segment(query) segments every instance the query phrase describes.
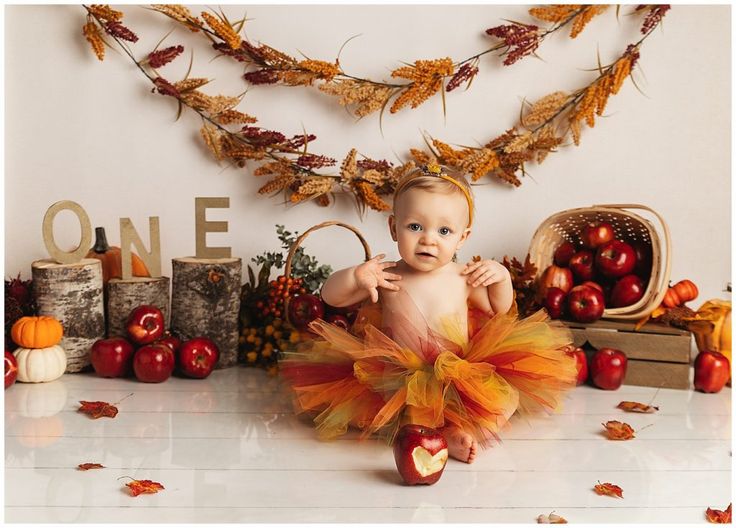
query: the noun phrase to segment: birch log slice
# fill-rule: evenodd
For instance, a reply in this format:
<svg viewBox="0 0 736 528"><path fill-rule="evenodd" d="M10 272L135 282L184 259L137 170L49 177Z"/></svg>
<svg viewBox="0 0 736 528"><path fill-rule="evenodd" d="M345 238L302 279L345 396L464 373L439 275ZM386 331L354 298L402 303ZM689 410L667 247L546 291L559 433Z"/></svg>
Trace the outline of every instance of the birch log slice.
<svg viewBox="0 0 736 528"><path fill-rule="evenodd" d="M172 258L171 330L183 340L199 336L209 337L217 344L220 355L216 368L230 367L236 364L238 351L240 295L242 272L242 262L240 258L199 259L191 257Z"/></svg>
<svg viewBox="0 0 736 528"><path fill-rule="evenodd" d="M64 332L60 345L65 350L67 357L67 365L66 372L78 372L90 364L89 355L90 347L96 340L104 337L105 331L102 271L101 262L95 259L84 259L72 264L58 264L55 260L46 259L32 262L33 291L39 314L53 316L61 322Z"/></svg>
<svg viewBox="0 0 736 528"><path fill-rule="evenodd" d="M163 277L134 277L130 279L121 279L113 278L109 280L107 287L107 336L126 336L125 328L128 316L133 309L141 305L154 305L162 311L167 328L169 327L170 305L170 278Z"/></svg>

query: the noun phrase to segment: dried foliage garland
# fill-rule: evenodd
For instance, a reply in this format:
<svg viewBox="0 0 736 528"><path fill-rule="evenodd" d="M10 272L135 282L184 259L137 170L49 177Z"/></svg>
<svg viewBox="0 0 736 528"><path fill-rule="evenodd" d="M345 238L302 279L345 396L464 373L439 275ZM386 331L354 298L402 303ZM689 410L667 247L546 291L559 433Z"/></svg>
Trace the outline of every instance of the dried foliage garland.
<svg viewBox="0 0 736 528"><path fill-rule="evenodd" d="M250 160L258 163L253 175L269 177L258 194L284 194L289 203L313 201L322 206L328 205L336 192L352 194L361 212L367 207L379 211L389 210L389 205L380 197L392 194L398 181L417 164L435 160L468 174L475 182L486 175L519 187L528 161L540 163L570 136L575 145L579 144L583 124L593 128L596 115L601 116L611 95L615 95L632 72L638 60L641 45L661 22L670 5L640 5L634 11L647 13L641 28L643 38L631 45L611 64L598 67L598 76L587 85L571 93L556 91L531 104L525 102L520 123L482 146L455 148L437 138L425 137L426 149L410 149L411 160L397 166L385 160L359 159L357 149L350 150L336 171L326 174L318 170L336 166L337 159L309 152L309 144L317 137L306 132L292 136L255 126L256 118L235 109L242 96L209 95L200 90L210 80L188 77L172 83L156 71L178 57L185 49L180 45L154 50L141 60L135 58L127 43L137 41L138 37L122 23L123 13L104 5L84 6L88 16L82 31L99 60L103 60L107 35L117 43L155 87L153 91L177 101L180 113L185 106L198 113L204 122L200 131L203 139L217 161L226 160L242 168ZM530 9L531 15L554 24L549 30L541 31L535 26L515 22L486 31L502 40L501 44L455 65L450 59L419 61L398 70L396 76L411 79L409 84L390 86L345 76L339 65L310 59L299 61L263 44L256 47L239 37L245 20L230 22L224 14L201 13L201 19L181 5L153 5L154 9L181 23L191 31L206 34L217 50L240 61L254 63L256 55L270 68L260 68L261 75L271 75L280 83L298 86L322 80L324 86L336 80L362 82L365 94L381 87L399 91L380 102L383 107L393 95L399 94L393 105L416 107L434 94L466 81L470 83L477 72L477 59L484 54L504 48L506 65L534 53L544 36L570 23L573 39L605 6L545 6ZM356 103L364 100L356 95L346 98Z"/></svg>

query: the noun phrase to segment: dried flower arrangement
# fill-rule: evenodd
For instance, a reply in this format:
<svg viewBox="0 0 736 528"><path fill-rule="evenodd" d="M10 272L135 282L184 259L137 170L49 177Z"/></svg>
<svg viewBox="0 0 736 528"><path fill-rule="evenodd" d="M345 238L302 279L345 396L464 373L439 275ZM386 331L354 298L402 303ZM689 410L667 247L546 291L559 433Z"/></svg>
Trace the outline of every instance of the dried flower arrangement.
<svg viewBox="0 0 736 528"><path fill-rule="evenodd" d="M520 176L526 175L525 163L533 160L540 163L570 136L578 146L583 122L593 128L596 115L601 116L610 95L618 93L625 79L631 76L643 42L661 22L669 5L641 5L634 12L647 12L641 30L644 36L608 66L598 66L599 76L587 85L571 93L555 92L530 105L526 104L520 123L481 147L463 147L456 149L437 139L424 137L429 150L410 149L412 159L396 166L386 160L358 159L358 149L350 149L337 170L327 173L319 170L337 166L337 159L308 151L308 146L317 136L306 132L292 136L252 125L257 122L256 118L235 109L242 96L209 95L199 90L210 81L205 78L185 78L174 83L166 79L156 71L183 53L182 45L154 50L141 60L136 59L127 44L139 38L121 23L124 14L105 5L84 6L88 19L82 30L98 59L104 60L104 35L111 36L154 86L153 91L177 101L180 113L185 106L198 113L204 122L199 133L217 161L226 160L242 168L249 159L259 165L252 173L270 178L259 190L259 194L284 194L287 201L293 204L312 201L322 206L328 205L336 192L353 196L361 214L366 207L384 212L391 207L381 198L392 194L398 181L418 163L437 161L469 174L474 182L488 175L514 186L521 185ZM181 5L153 5L153 9L184 25L191 31L206 35L218 52L250 65L261 65L259 70L247 73L249 82L267 84L311 85L317 80L324 81L321 87L334 83L356 82L363 83L356 92L345 91L343 104L368 104L362 112L377 104L374 92L386 90L380 109L396 94L392 109L397 111L407 105L415 107L439 91L450 91L464 82L470 83L478 71L478 60L483 54L504 49L506 65L534 53L545 36L569 24L574 39L591 19L605 10L606 6L554 5L530 9L531 16L554 23L550 29L542 31L536 26L515 22L487 30L488 34L503 40L499 45L458 63L448 59L422 61L394 70L395 76L411 80L408 84L388 85L350 77L343 73L339 64L309 59L300 61L266 45L254 46L240 36L245 19L232 22L223 14L201 13L201 19Z"/></svg>

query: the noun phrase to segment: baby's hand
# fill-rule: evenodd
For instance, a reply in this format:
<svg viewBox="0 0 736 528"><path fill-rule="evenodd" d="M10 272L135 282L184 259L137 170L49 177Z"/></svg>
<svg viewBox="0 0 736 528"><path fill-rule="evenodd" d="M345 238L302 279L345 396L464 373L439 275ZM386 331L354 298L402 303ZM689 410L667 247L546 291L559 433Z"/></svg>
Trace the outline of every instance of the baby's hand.
<svg viewBox="0 0 736 528"><path fill-rule="evenodd" d="M510 281L510 274L506 267L494 260L482 260L475 262L470 262L466 264L462 274L469 275L467 282L473 287L481 286L485 287L490 285L508 280Z"/></svg>
<svg viewBox="0 0 736 528"><path fill-rule="evenodd" d="M374 303L378 301L378 287L394 291L400 290L399 286L388 281L401 280L401 276L393 273L385 272L385 269L396 266L397 262L380 262L386 255L380 254L360 265L355 268L354 275L357 284L360 289L365 289L369 291L371 299Z"/></svg>

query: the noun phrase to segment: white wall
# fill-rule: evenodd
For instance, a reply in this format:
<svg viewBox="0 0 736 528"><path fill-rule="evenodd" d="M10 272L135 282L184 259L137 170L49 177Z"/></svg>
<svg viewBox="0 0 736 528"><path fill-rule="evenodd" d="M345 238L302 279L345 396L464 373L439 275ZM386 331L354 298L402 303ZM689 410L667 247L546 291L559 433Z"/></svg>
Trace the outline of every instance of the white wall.
<svg viewBox="0 0 736 528"><path fill-rule="evenodd" d="M198 120L188 113L176 122L173 101L150 93L150 84L124 55L109 50L103 64L94 59L80 31L86 19L81 6L6 6L5 101L5 275L30 275L30 262L46 255L40 226L46 208L63 198L83 204L94 224L106 226L110 243L119 243L118 218L130 216L147 242L147 217L160 216L164 274L171 274L170 258L194 254L194 196L230 196L231 209L210 211L209 220L228 220L230 233L209 235L210 246L228 245L245 261L266 249L276 249L275 222L300 231L327 219L340 219L359 226L374 249L396 256L386 229L386 217L370 211L362 220L346 197L327 210L310 204L289 208L255 193L262 183L247 170L218 166L199 142ZM516 190L495 182L476 188L478 214L474 233L461 256L525 256L533 232L542 220L559 210L601 203L645 203L660 212L668 221L674 242L672 279L691 278L701 287L701 300L722 296L731 268L730 94L730 6L675 6L666 16L664 25L643 44L637 77L644 96L629 82L609 102L606 117L584 131L580 147L564 146L541 165L529 165L531 176ZM617 21L614 8L594 20L576 40L554 33L538 50L543 61L531 58L504 68L497 56L487 55L470 90L449 93L445 122L438 97L419 108L385 116L381 136L376 115L356 123L333 99L313 89L251 86L239 109L258 117L262 126L295 135L305 129L317 135L313 150L341 160L352 146L372 158L404 159L410 147L422 146L421 131L456 144L482 143L515 124L522 99L534 100L555 90L571 90L588 83L598 50L605 64L638 38L642 16L627 17L633 6L626 6ZM360 33L342 52L341 63L348 73L382 79L401 62L449 56L459 60L491 46L494 41L483 35L485 29L511 20L531 21L525 6L295 6L224 7L231 19L247 14L246 34L253 42L261 41L291 54L331 60L345 40ZM215 77L205 91L235 95L246 89L238 64L223 58L210 62L214 54L202 37L177 27L165 45L184 44L187 54L160 71L173 81L184 76L190 50L194 50L193 76ZM126 24L142 37L132 48L143 58L175 24L163 16L136 6L123 6ZM326 263L341 267L359 260L361 251L350 235L335 230L315 237L308 249ZM54 231L61 246L74 246L80 232L70 213L60 214Z"/></svg>

